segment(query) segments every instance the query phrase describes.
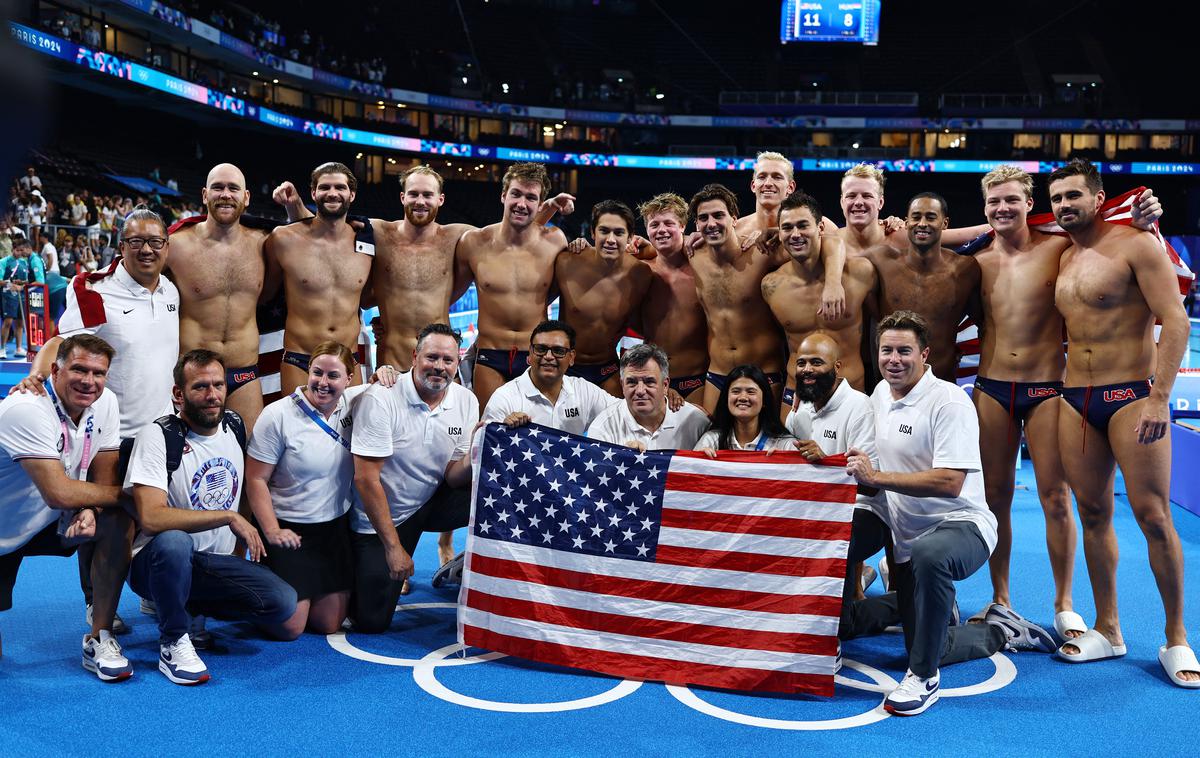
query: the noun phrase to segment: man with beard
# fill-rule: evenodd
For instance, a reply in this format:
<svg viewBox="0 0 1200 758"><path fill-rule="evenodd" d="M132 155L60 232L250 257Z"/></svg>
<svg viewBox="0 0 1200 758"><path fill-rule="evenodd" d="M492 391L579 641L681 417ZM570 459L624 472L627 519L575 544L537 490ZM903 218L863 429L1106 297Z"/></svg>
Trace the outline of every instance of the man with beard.
<svg viewBox="0 0 1200 758"><path fill-rule="evenodd" d="M785 426L796 438L795 446L810 462L856 448L876 462L874 416L868 396L853 387L842 373L843 355L857 357L857 348L843 354L844 347L833 337L819 332L802 339L795 352L794 373L796 408L785 418ZM862 562L891 544L886 498L882 493L861 491L856 500L844 588L840 637L844 639L881 632L885 627L898 621L898 615L874 617L860 613L861 608L851 602L863 596L859 575Z"/></svg>
<svg viewBox="0 0 1200 758"><path fill-rule="evenodd" d="M642 302L636 326L647 342L659 345L669 355L673 374L670 378L670 388L687 400L702 398L708 364L706 319L697 291L695 277L689 257L685 252L683 234L688 218L687 202L674 193L663 193L638 206L638 212L642 217L647 236L657 256L647 261L652 274L648 290Z"/></svg>
<svg viewBox="0 0 1200 758"><path fill-rule="evenodd" d="M377 343L376 365L392 365L403 371L409 370L417 333L423 325L435 322L449 323L449 306L459 299L471 284L471 272L456 259L455 251L463 234L477 228L466 223L442 224L436 220L445 202L442 177L430 166L421 164L408 169L400 177L404 218L396 221L370 219L375 241L375 262L372 268L373 291L380 308L384 338ZM289 209L289 218L296 220L312 215L302 206L292 183L284 182L275 192L275 200ZM564 193L542 203L534 222L544 225L558 211L568 214L573 211L573 197Z"/></svg>
<svg viewBox="0 0 1200 758"><path fill-rule="evenodd" d="M624 252L633 232L634 218L631 208L618 201L604 200L593 207L591 217L594 245L578 254L564 250L558 254L555 266L555 288L560 294L560 318L573 327L579 336L575 346L579 359L568 371L572 376L582 378L618 397L621 391L616 348L628 325L637 304L643 301L652 276L649 265Z"/></svg>
<svg viewBox="0 0 1200 758"><path fill-rule="evenodd" d="M958 255L940 245L948 222L948 211L944 198L930 191L913 196L906 215L907 243L902 251L885 244L871 248L866 255L878 271L879 291L879 313L891 313L903 310L918 313L930 326L930 364L939 380L955 382L960 356L957 345L958 326L965 315L970 314L976 323L982 323L978 295L980 265L972 258Z"/></svg>
<svg viewBox="0 0 1200 758"><path fill-rule="evenodd" d="M354 482L359 495L352 517L355 584L349 610L356 632L381 633L389 627L404 580L413 574L413 554L423 531L443 532L466 526L470 516L470 441L479 421L479 405L472 393L453 381L459 362L460 335L445 324L430 324L419 332L412 359L413 370L401 375L393 387L373 385L360 397L352 447L355 469Z"/></svg>
<svg viewBox="0 0 1200 758"><path fill-rule="evenodd" d="M845 308L840 316L830 319L819 315L826 278L822 253L826 246L842 246L841 240L832 235L825 235L820 207L814 198L804 193L790 195L782 204L779 216L781 243L791 262L764 277L761 287L762 294L776 319L784 328L791 352L790 364L796 362L799 345L809 335L819 331L829 335L838 343L840 355L845 356L840 375L860 393L864 388L865 371L859 355L865 311L873 309L876 284L876 270L869 261L859 258L847 260L842 277L842 287L845 293ZM792 408L792 390L785 387L782 404L785 410Z"/></svg>
<svg viewBox="0 0 1200 758"><path fill-rule="evenodd" d="M364 291L368 291L374 251L372 244L356 240L356 232L346 218L357 189L357 180L344 164L330 162L318 166L311 175L310 190L318 215L276 229L266 238L264 246L267 268L263 298L273 297L282 279L288 310L284 331L284 356L280 369L281 393L287 394L306 382L309 352L319 343L330 340L346 345L357 345L361 329L360 312ZM354 383L361 384L361 375L355 374Z"/></svg>
<svg viewBox="0 0 1200 758"><path fill-rule="evenodd" d="M293 639L297 636L283 625L296 610L296 590L258 562L266 552L257 529L236 512L244 479L244 428L238 415L225 409L225 367L219 354L197 348L180 357L173 370L173 398L180 411L146 426L135 438L124 486L133 495L138 531L128 581L135 592L155 603L160 634L159 670L173 683L192 686L210 680L208 670L196 653L188 632L193 614L251 621L272 638ZM250 561L231 554L238 540L247 545Z"/></svg>
<svg viewBox="0 0 1200 758"><path fill-rule="evenodd" d="M1169 499L1171 461L1169 396L1187 344L1190 327L1170 263L1152 236L1100 220L1098 212L1105 198L1100 176L1092 164L1077 159L1050 174L1049 187L1052 209L1060 226L1070 235L1072 245L1063 255L1055 290L1055 303L1066 324L1068 347L1059 434L1066 476L1077 501L1097 615L1092 629L1060 646L1057 656L1072 663L1123 656L1126 652L1118 617L1116 592L1117 540L1112 527L1115 465L1121 468L1130 505L1147 542L1150 563L1166 615L1166 644L1159 649L1159 661L1174 684L1187 688L1200 688L1200 665L1188 643L1183 618L1184 580L1180 542L1172 521ZM1156 318L1163 325L1156 344L1154 329Z"/></svg>
<svg viewBox="0 0 1200 758"><path fill-rule="evenodd" d="M527 365L526 347L534 327L545 319L549 292L554 278L556 257L567 245L562 230L540 226L534 218L550 188L550 179L543 164L517 163L508 168L503 178L501 200L505 211L501 222L464 233L458 247L459 263L476 283L479 300L478 336L475 344L478 354L474 368L473 387L479 403L484 406L497 388L521 374Z"/></svg>
<svg viewBox="0 0 1200 758"><path fill-rule="evenodd" d="M201 219L181 221L171 228L172 253L168 269L180 293L180 351L202 348L218 352L232 365L226 369L227 405L241 417L251 430L263 408L263 397L257 373L259 353L259 335L255 314L265 275L263 245L273 224L249 222L244 214L250 195L244 175L236 166L224 162L210 169L201 197L208 214Z"/></svg>

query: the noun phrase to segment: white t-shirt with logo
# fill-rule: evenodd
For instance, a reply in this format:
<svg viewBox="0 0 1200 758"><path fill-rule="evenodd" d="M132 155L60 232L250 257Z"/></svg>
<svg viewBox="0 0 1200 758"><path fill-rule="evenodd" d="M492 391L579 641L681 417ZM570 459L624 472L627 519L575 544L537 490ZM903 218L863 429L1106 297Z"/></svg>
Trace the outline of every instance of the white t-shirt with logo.
<svg viewBox="0 0 1200 758"><path fill-rule="evenodd" d="M912 544L945 521L967 521L977 527L990 553L997 543L997 523L986 503L979 448L979 428L976 412L964 390L955 384L938 379L929 368L904 398L893 400L890 387L885 381L878 384L871 398L875 413L876 447L881 471L913 473L938 468L964 470L967 476L958 497L919 497L886 491L897 562L910 560Z"/></svg>
<svg viewBox="0 0 1200 758"><path fill-rule="evenodd" d="M297 404L297 400L318 415L301 390L297 389L294 393L268 405L257 420L246 453L257 460L275 466L268 484L276 516L281 519L299 523L320 523L334 520L348 511L357 497L353 484L354 466L351 452L314 422ZM348 443L352 439L356 402L367 385L346 388L332 415L324 422Z"/></svg>
<svg viewBox="0 0 1200 758"><path fill-rule="evenodd" d="M23 546L39 532L57 519L61 511L48 508L39 490L19 462L26 459L60 460L68 477L78 480L86 478L88 472L80 470L89 421L92 425L92 441L89 453L89 466L99 452L116 450L119 446L119 412L116 395L106 388L94 404L83 411L77 426L68 416L66 420L66 436L52 398L32 393L16 393L0 400L0 555L12 552Z"/></svg>
<svg viewBox="0 0 1200 758"><path fill-rule="evenodd" d="M596 417L609 407L621 401L590 382L578 377L564 376L562 386L556 402L552 404L534 384L528 369L522 375L498 388L492 395L482 415L484 421L502 421L509 415L516 412L526 413L532 422L569 433L583 435Z"/></svg>
<svg viewBox="0 0 1200 758"><path fill-rule="evenodd" d="M587 437L624 446L627 441L637 441L645 445L646 449L692 450L710 424L707 415L693 404L687 402L677 411L672 411L668 406L661 426L652 432L641 426L634 418L626 402L622 401L610 407L599 416L588 429Z"/></svg>
<svg viewBox="0 0 1200 758"><path fill-rule="evenodd" d="M380 474L394 524L402 523L428 501L443 481L446 467L469 453L472 432L479 419L478 401L471 392L458 384L449 384L441 402L433 410L419 397L410 371L402 374L391 389L373 384L358 400L352 450L353 455L385 459ZM371 534L375 531L361 505L356 503L352 517L352 527L357 533Z"/></svg>
<svg viewBox="0 0 1200 758"><path fill-rule="evenodd" d="M818 412L811 403L801 401L798 410L788 412L784 425L799 438L814 440L826 455L846 454L852 447L866 453L875 467L879 466L875 442L875 420L870 398L842 379L825 405ZM881 491L871 497L860 493L856 499L856 505L870 510L886 522L888 515L886 495Z"/></svg>
<svg viewBox="0 0 1200 758"><path fill-rule="evenodd" d="M188 429L180 465L169 477L166 467L166 447L163 429L152 422L138 433L133 448L123 488L131 493L134 485L143 485L166 491L168 507L195 510L237 510L244 481L244 456L235 434L222 424L213 435L202 435ZM236 537L227 525L191 534L195 550L199 552L230 554L235 547ZM135 553L150 541L151 537L139 532L134 544Z"/></svg>

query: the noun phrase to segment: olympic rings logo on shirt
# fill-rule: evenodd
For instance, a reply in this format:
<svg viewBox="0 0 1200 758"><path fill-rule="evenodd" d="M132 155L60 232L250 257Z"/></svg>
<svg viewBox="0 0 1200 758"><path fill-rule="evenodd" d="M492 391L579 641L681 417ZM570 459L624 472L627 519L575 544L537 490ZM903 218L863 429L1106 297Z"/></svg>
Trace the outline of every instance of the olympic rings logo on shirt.
<svg viewBox="0 0 1200 758"><path fill-rule="evenodd" d="M434 650L419 658L404 658L381 655L362 650L351 643L344 632L326 636L328 644L339 653L370 663L412 668L415 683L428 694L450 703L480 710L514 713L541 713L562 712L595 707L620 700L641 688L643 682L635 680L616 680L613 687L597 694L572 700L534 703L522 703L484 699L464 694L451 689L437 679L436 672L440 667L472 665L504 658L506 654L494 652L465 656L466 647L456 642ZM800 731L838 730L865 726L891 717L878 701L869 711L834 719L794 720L762 717L716 705L703 699L686 685L663 685L669 694L683 705L702 714L740 725L779 730ZM1009 658L999 652L990 657L995 672L989 678L977 684L940 689L940 697L949 698L984 694L1004 688L1016 678L1016 667ZM900 684L894 677L869 665L843 657L843 667L864 674L870 681L838 675L834 678L837 685L885 695ZM397 605L397 611L413 611L427 609L457 609L457 603L434 602Z"/></svg>
<svg viewBox="0 0 1200 758"><path fill-rule="evenodd" d="M232 462L223 457L214 457L204 462L193 475L190 485L188 495L192 510L229 510L237 503L240 484L240 480L237 468Z"/></svg>

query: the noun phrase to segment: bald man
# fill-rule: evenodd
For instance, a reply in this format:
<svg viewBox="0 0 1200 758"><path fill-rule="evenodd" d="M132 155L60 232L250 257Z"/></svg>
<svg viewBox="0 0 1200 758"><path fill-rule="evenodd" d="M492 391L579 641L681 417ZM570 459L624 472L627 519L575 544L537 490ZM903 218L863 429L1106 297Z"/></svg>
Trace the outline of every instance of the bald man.
<svg viewBox="0 0 1200 758"><path fill-rule="evenodd" d="M849 381L841 375L843 349L835 338L823 333L812 333L797 346L794 371L796 401L784 424L797 438L795 446L810 462L856 449L875 459L875 431L874 416L868 396L852 387ZM879 632L899 619L894 600L876 603L869 607L853 602L863 597L860 575L862 561L891 546L886 499L882 492L861 489L856 501L843 595L843 607L840 634L842 640Z"/></svg>
<svg viewBox="0 0 1200 758"><path fill-rule="evenodd" d="M180 354L200 347L223 355L226 362L227 407L242 416L250 430L263 408L262 393L257 375L259 344L256 309L265 273L263 246L272 223L248 219L244 215L250 195L243 172L231 163L221 163L210 169L201 197L207 213L204 217L181 221L172 228L168 271L180 294Z"/></svg>

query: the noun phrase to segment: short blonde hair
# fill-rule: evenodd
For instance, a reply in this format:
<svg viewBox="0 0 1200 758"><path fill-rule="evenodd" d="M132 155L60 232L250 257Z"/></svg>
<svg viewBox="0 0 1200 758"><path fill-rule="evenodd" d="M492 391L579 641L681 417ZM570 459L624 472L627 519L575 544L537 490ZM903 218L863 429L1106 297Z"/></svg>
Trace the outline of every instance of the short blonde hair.
<svg viewBox="0 0 1200 758"><path fill-rule="evenodd" d="M794 181L794 167L792 161L782 154L778 152L770 151L765 151L757 153L755 164L755 170L762 161L777 161L786 164L786 173L789 181Z"/></svg>
<svg viewBox="0 0 1200 758"><path fill-rule="evenodd" d="M443 178L436 170L425 164L419 164L409 168L401 174L400 179L402 190L406 188L407 179L414 174L419 174L433 177L437 181L438 191L440 195L443 191Z"/></svg>
<svg viewBox="0 0 1200 758"><path fill-rule="evenodd" d="M1033 182L1032 177L1025 171L1015 166L1006 164L997 167L985 175L981 181L982 194L986 197L988 190L1001 184L1014 181L1019 184L1027 199L1032 198Z"/></svg>
<svg viewBox="0 0 1200 758"><path fill-rule="evenodd" d="M670 212L678 219L681 225L686 226L688 217L688 206L686 201L677 194L668 192L659 194L639 205L636 212L647 222L652 216L665 212Z"/></svg>
<svg viewBox="0 0 1200 758"><path fill-rule="evenodd" d="M886 179L883 171L872 164L866 163L859 163L849 169L843 174L842 182L843 186L845 179L852 178L873 179L877 183L881 195L883 192Z"/></svg>

